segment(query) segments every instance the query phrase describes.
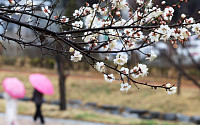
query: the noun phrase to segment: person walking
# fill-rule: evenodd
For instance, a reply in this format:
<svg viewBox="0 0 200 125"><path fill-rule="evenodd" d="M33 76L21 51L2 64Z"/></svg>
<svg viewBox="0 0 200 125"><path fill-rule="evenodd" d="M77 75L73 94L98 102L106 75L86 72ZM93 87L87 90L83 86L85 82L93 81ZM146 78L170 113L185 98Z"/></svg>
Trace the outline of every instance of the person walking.
<svg viewBox="0 0 200 125"><path fill-rule="evenodd" d="M43 94L37 90L35 89L34 89L32 101L35 103L36 111L34 117L33 118L35 122L39 116L40 119L42 124L46 124L45 123L42 113L41 109L43 101Z"/></svg>
<svg viewBox="0 0 200 125"><path fill-rule="evenodd" d="M17 107L18 109L17 103L17 99L22 98L24 97L25 93L25 88L23 84L20 80L15 77L8 77L4 79L2 83L3 89L4 87L4 92L3 96L6 101L6 106L5 117L7 124L8 125L18 125L17 120Z"/></svg>
<svg viewBox="0 0 200 125"><path fill-rule="evenodd" d="M41 120L42 125L43 124L45 123L44 119L42 115L41 109L43 101L43 94L48 95L52 95L54 93L54 89L52 84L50 80L45 76L41 74L35 73L37 74L32 74L29 76L29 80L34 88L33 97L32 99L35 103L36 107L36 111L34 117L33 117L35 121L36 121L39 116Z"/></svg>
<svg viewBox="0 0 200 125"><path fill-rule="evenodd" d="M7 124L8 125L18 125L17 120L17 106L18 108L17 103L17 99L12 98L10 95L5 92L4 93L4 99L6 99L6 108L5 117Z"/></svg>

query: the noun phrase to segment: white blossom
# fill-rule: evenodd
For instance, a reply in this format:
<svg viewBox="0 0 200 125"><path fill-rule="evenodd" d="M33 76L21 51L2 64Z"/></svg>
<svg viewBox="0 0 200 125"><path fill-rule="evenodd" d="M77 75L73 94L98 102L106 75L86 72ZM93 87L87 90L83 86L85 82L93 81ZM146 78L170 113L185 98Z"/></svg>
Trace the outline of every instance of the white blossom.
<svg viewBox="0 0 200 125"><path fill-rule="evenodd" d="M121 86L120 91L126 91L127 92L131 87L132 86L127 83L122 83Z"/></svg>
<svg viewBox="0 0 200 125"><path fill-rule="evenodd" d="M156 42L160 41L159 40L160 34L159 34L155 32L151 32L149 35L150 40L153 42L155 41ZM157 31L156 29L155 31Z"/></svg>
<svg viewBox="0 0 200 125"><path fill-rule="evenodd" d="M99 13L104 16L106 16L109 10L108 11L108 7L103 8L99 9Z"/></svg>
<svg viewBox="0 0 200 125"><path fill-rule="evenodd" d="M158 56L153 52L155 51L151 50L151 53L147 55L148 56L144 59L151 61L152 61Z"/></svg>
<svg viewBox="0 0 200 125"><path fill-rule="evenodd" d="M130 70L131 76L134 78L138 78L140 74L138 70L140 69L136 66L134 68Z"/></svg>
<svg viewBox="0 0 200 125"><path fill-rule="evenodd" d="M194 18L190 17L189 19L184 19L183 25L184 24L189 24L191 25L186 25L187 28L191 28L192 24L196 22L195 21Z"/></svg>
<svg viewBox="0 0 200 125"><path fill-rule="evenodd" d="M94 10L97 10L99 5L100 4L93 4L92 6Z"/></svg>
<svg viewBox="0 0 200 125"><path fill-rule="evenodd" d="M113 82L115 79L114 75L112 74L109 75L105 74L104 73L104 77L107 82Z"/></svg>
<svg viewBox="0 0 200 125"><path fill-rule="evenodd" d="M154 5L153 4L152 0L149 0L148 4L147 2L147 7L150 8Z"/></svg>
<svg viewBox="0 0 200 125"><path fill-rule="evenodd" d="M127 50L136 48L137 45L135 41L130 42L132 41L125 41L124 45L126 49Z"/></svg>
<svg viewBox="0 0 200 125"><path fill-rule="evenodd" d="M41 7L41 8L43 12L46 16L49 16L50 12L51 13L49 9L48 10L48 6L44 6L46 7Z"/></svg>
<svg viewBox="0 0 200 125"><path fill-rule="evenodd" d="M141 76L144 77L142 76L147 76L148 72L148 69L146 65L144 64L138 64L139 71Z"/></svg>
<svg viewBox="0 0 200 125"><path fill-rule="evenodd" d="M120 70L121 72L128 75L129 73L129 69L124 67L123 66ZM122 74L121 73L121 77L124 78L126 76Z"/></svg>
<svg viewBox="0 0 200 125"><path fill-rule="evenodd" d="M125 30L124 28L124 32L127 36L131 36L131 35L133 32L134 31L130 28L126 28Z"/></svg>
<svg viewBox="0 0 200 125"><path fill-rule="evenodd" d="M177 91L177 87L172 87L166 92L170 95L175 94Z"/></svg>
<svg viewBox="0 0 200 125"><path fill-rule="evenodd" d="M200 23L196 23L198 24L193 24L192 27L192 31L196 33L198 36L200 33Z"/></svg>
<svg viewBox="0 0 200 125"><path fill-rule="evenodd" d="M83 26L83 21L79 20L81 21L74 21L76 22L72 23L72 26L75 26L72 28L77 29L84 27Z"/></svg>
<svg viewBox="0 0 200 125"><path fill-rule="evenodd" d="M139 31L131 35L134 37L135 37L136 40L140 40L145 38L144 37L143 32Z"/></svg>
<svg viewBox="0 0 200 125"><path fill-rule="evenodd" d="M134 14L134 15L133 19L135 23L137 21L142 17L143 13L139 12L141 11L136 11ZM139 23L140 22L138 22L138 23Z"/></svg>
<svg viewBox="0 0 200 125"><path fill-rule="evenodd" d="M133 78L138 78L140 76L145 77L143 76L147 76L148 72L148 69L146 65L144 64L138 64L138 66L136 66L132 69L130 70L130 74L131 74Z"/></svg>
<svg viewBox="0 0 200 125"><path fill-rule="evenodd" d="M67 16L62 16L62 19L61 17L60 21L65 23L69 21L69 18L65 17Z"/></svg>
<svg viewBox="0 0 200 125"><path fill-rule="evenodd" d="M128 8L126 0L111 0L112 5L112 9L119 8L122 10L124 10Z"/></svg>
<svg viewBox="0 0 200 125"><path fill-rule="evenodd" d="M87 15L91 14L93 11L91 7L80 7L79 10L75 10L73 14L74 17L76 18L82 15L86 16Z"/></svg>
<svg viewBox="0 0 200 125"><path fill-rule="evenodd" d="M125 24L126 22L126 20L125 19L121 19L121 20L115 22L113 26L121 26ZM116 30L115 29L115 31L116 31Z"/></svg>
<svg viewBox="0 0 200 125"><path fill-rule="evenodd" d="M76 17L80 16L81 12L80 14L79 10L75 10L73 14L74 17Z"/></svg>
<svg viewBox="0 0 200 125"><path fill-rule="evenodd" d="M91 7L85 7L83 14L84 16L92 13L93 11Z"/></svg>
<svg viewBox="0 0 200 125"><path fill-rule="evenodd" d="M86 27L87 28L91 28L89 27L94 28L98 28L103 26L103 22L99 19L98 19L96 15L94 19L94 17L95 13L93 13L88 15L87 15L85 19L85 23L84 23ZM92 27L91 25L92 23Z"/></svg>
<svg viewBox="0 0 200 125"><path fill-rule="evenodd" d="M97 62L95 66L96 69L100 72L105 72L106 70L104 63L105 62Z"/></svg>
<svg viewBox="0 0 200 125"><path fill-rule="evenodd" d="M181 28L179 29L180 31L180 39L183 39L181 40L186 39L192 34L185 28Z"/></svg>
<svg viewBox="0 0 200 125"><path fill-rule="evenodd" d="M177 27L176 30L174 27L172 30L171 28L172 34L171 35L177 39L180 39L180 31Z"/></svg>
<svg viewBox="0 0 200 125"><path fill-rule="evenodd" d="M137 0L136 3L139 3L137 4L142 5L144 2L144 0Z"/></svg>
<svg viewBox="0 0 200 125"><path fill-rule="evenodd" d="M33 2L32 0L28 0L27 3L27 5L32 6Z"/></svg>
<svg viewBox="0 0 200 125"><path fill-rule="evenodd" d="M51 12L48 7L49 6L44 6L46 7L40 7L42 8L42 12L47 16L49 16L49 15Z"/></svg>
<svg viewBox="0 0 200 125"><path fill-rule="evenodd" d="M160 40L164 40L165 41L169 39L171 35L172 32L168 25L160 25L160 28L156 31L161 34Z"/></svg>
<svg viewBox="0 0 200 125"><path fill-rule="evenodd" d="M164 20L169 21L171 21L173 16L174 10L173 8L168 6L168 8L167 6L164 10L163 16Z"/></svg>
<svg viewBox="0 0 200 125"><path fill-rule="evenodd" d="M72 55L70 60L76 62L80 61L82 57L82 53L81 55L80 52L75 50L74 54Z"/></svg>
<svg viewBox="0 0 200 125"><path fill-rule="evenodd" d="M122 33L120 32L116 32L116 30L111 29L107 30L109 32L107 33L111 35L109 36L110 38L111 39L115 39L113 40L118 41L120 36L122 36Z"/></svg>
<svg viewBox="0 0 200 125"><path fill-rule="evenodd" d="M128 58L126 54L122 53L117 53L116 57L117 58L113 60L114 62L114 64L123 65L126 63L127 63Z"/></svg>
<svg viewBox="0 0 200 125"><path fill-rule="evenodd" d="M114 41L110 41L108 45L111 50L115 48L117 44L117 40L112 40Z"/></svg>
<svg viewBox="0 0 200 125"><path fill-rule="evenodd" d="M84 41L85 42L89 42L93 40L97 40L96 39L98 36L99 35L91 32L86 32L83 34L87 36L86 37L82 37L82 38ZM90 36L90 34L91 34L91 35Z"/></svg>
<svg viewBox="0 0 200 125"><path fill-rule="evenodd" d="M154 7L151 9L146 10L149 11L150 14L146 17L147 22L148 21L152 21L151 20L153 21L155 17L156 18L162 14L164 12L160 10L162 9L155 7Z"/></svg>

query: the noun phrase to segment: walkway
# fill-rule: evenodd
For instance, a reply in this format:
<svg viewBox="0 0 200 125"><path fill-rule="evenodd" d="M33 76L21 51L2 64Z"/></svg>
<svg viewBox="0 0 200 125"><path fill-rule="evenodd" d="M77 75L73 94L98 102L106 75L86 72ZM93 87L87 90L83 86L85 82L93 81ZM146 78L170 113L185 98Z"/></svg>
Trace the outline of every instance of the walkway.
<svg viewBox="0 0 200 125"><path fill-rule="evenodd" d="M46 124L44 125L109 125L107 124L98 123L90 122L76 120L64 119L66 120L62 119L46 118L45 117ZM18 121L19 125L40 125L39 121L35 123L34 121L33 123L33 120L31 116L19 115L18 117ZM5 114L0 113L0 125L6 125L5 120Z"/></svg>

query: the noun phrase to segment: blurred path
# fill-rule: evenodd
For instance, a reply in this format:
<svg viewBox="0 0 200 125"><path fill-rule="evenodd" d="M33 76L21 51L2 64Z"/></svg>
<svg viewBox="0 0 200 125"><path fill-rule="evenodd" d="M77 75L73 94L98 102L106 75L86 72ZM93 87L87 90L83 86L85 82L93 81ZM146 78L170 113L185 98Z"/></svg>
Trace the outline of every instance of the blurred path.
<svg viewBox="0 0 200 125"><path fill-rule="evenodd" d="M76 120L64 119L45 118L46 124L44 125L109 125L107 124L98 123L90 122ZM35 124L35 121L34 123L32 118L31 116L19 115L18 118L19 125L40 125L39 120L38 118L38 120ZM0 113L0 125L6 125L5 121L5 117L4 115L6 114Z"/></svg>

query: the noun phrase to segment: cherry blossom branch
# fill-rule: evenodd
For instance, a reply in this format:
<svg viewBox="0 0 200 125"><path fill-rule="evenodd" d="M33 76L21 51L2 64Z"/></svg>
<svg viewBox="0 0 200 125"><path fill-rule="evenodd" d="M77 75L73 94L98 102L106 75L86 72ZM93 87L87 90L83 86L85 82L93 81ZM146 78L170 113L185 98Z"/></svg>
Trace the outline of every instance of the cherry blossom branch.
<svg viewBox="0 0 200 125"><path fill-rule="evenodd" d="M145 60L153 61L157 56L151 49L151 53L144 53L141 48L144 48L160 41L170 41L170 43L177 42L184 43L192 33L200 34L200 20L196 21L192 18L188 18L183 14L179 20L175 21L177 23L172 23L172 18L174 14L174 8L169 6L164 7L164 2L161 3L162 7L159 6L159 4L154 6L152 0L136 0L137 8L131 8L125 0L118 1L114 0L107 1L103 0L99 0L99 3L91 5L91 6L87 3L74 12L72 17L68 17L64 16L64 9L53 17L55 14L55 9L58 4L59 0L53 3L50 7L46 6L40 8L45 16L41 15L41 16L35 13L36 9L40 5L34 6L33 1L27 2L23 5L12 0L9 0L13 6L0 8L0 19L5 32L0 35L4 40L14 41L20 45L22 49L27 46L32 46L40 48L44 56L46 54L43 49L54 52L66 58L66 54L72 55L71 56L70 60L74 62L81 61L82 58L95 69L103 74L106 81L111 82L115 80L121 81L121 91L128 91L132 84L139 88L137 85L144 85L155 89L158 88L163 88L167 90L168 94L172 94L176 92L176 87L168 83L160 85L154 85L144 82L140 82L136 80L139 77L144 77L148 75L148 67L144 64L139 64L129 69L124 66L128 61L129 52L136 51L146 56ZM18 38L11 37L7 34L7 29L10 24L15 24L19 26L17 33ZM29 42L25 42L26 37L24 39L22 28L26 28L33 31L34 39ZM118 78L112 74L107 73L106 68L110 69L121 76ZM110 64L106 62L112 54L116 54L116 57L112 60ZM125 18L121 11L127 10L129 17ZM23 16L28 16L31 18L27 21L22 19ZM99 53L106 57L104 58L96 57ZM46 21L43 27L40 26L41 21ZM177 3L174 7L178 7L183 1ZM56 25L57 29L51 29L52 25ZM14 18L14 14L20 14Z"/></svg>

